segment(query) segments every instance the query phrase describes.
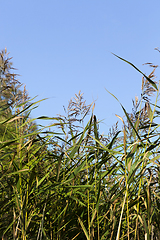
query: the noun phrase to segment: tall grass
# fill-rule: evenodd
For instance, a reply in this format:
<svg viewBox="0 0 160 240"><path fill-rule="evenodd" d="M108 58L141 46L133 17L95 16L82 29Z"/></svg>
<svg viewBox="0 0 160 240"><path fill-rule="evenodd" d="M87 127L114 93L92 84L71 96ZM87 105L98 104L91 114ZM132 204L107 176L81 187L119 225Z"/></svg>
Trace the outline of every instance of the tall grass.
<svg viewBox="0 0 160 240"><path fill-rule="evenodd" d="M107 137L102 136L99 132L99 123L93 112L85 125L85 119L93 105L87 106L80 92L70 103L65 116L59 116L55 118L40 117L40 119L52 121L51 125L46 127L40 126L36 128L29 116L30 113L37 103L22 103L16 107L15 114L6 119L1 121L4 131L0 144L0 207L0 238L5 239L38 239L71 240L75 239L100 240L108 239L113 240L125 239L132 240L136 239L155 240L160 239L160 197L159 146L160 138L159 125L156 121L160 114L159 97L159 88L153 80L153 73L149 76L144 76L142 83L142 93L140 101L136 98L134 102L134 109L130 115L120 103L125 115L124 119L118 116L122 120L123 127L121 131L115 130ZM151 92L157 93L156 103L152 103L149 98Z"/></svg>

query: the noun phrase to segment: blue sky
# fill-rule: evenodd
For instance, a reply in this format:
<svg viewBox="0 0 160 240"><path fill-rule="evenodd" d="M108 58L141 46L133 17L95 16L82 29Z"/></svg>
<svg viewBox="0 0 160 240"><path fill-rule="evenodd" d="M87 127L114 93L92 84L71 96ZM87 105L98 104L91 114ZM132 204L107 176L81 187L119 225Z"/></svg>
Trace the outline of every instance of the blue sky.
<svg viewBox="0 0 160 240"><path fill-rule="evenodd" d="M102 0L42 0L12 1L7 0L1 2L0 27L1 31L0 44L0 49L7 48L13 58L14 67L18 69L17 73L20 74L19 80L25 84L31 97L38 95L37 99L48 98L50 99L40 104L39 108L32 113L33 117L44 115L52 117L58 114L63 114L63 105L67 107L69 99L81 90L88 104L97 99L96 103L95 112L98 118L104 122L101 126L101 130L107 133L109 128L118 120L115 114L123 116L123 113L118 102L110 95L106 92L105 88L114 94L120 101L128 111L131 111L133 98L140 95L142 76L130 66L121 61L111 54L112 52L132 62L145 73L149 74L151 69L142 63L151 62L155 64L159 64L160 54L153 49L160 46L160 36L159 29L160 17L159 13L160 5L160 1L116 0L112 1ZM159 69L156 70L157 76L159 75Z"/></svg>

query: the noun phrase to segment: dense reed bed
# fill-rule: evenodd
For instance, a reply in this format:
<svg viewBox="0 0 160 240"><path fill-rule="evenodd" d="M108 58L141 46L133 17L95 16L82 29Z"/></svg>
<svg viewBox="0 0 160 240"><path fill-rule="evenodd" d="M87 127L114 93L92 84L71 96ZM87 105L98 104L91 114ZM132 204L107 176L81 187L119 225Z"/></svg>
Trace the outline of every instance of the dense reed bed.
<svg viewBox="0 0 160 240"><path fill-rule="evenodd" d="M119 130L116 124L106 136L101 135L99 131L99 123L94 113L94 103L87 106L80 91L70 102L64 116L50 118L43 116L38 118L51 122L50 126L43 127L34 123L39 119L30 119L30 114L37 104L33 99L29 99L24 89L18 101L16 97L19 92L15 92L15 97L10 105L5 102L6 97L1 96L0 121L0 200L0 238L5 239L39 240L43 239L58 240L80 240L84 239L91 240L117 240L121 239L140 240L160 240L160 168L159 152L160 134L158 120L160 112L159 99L159 86L154 80L154 69L148 77L143 74L142 83L142 93L140 99L134 98L132 113L127 113L124 106L120 105L124 112L125 118L117 116L122 122L123 127ZM4 57L6 53L2 52L1 57L1 80L10 79L11 86L19 86L15 79L15 75L10 73L11 69L9 65L10 59ZM1 90L1 94L8 90L7 83ZM156 99L153 104L151 94L155 93Z"/></svg>

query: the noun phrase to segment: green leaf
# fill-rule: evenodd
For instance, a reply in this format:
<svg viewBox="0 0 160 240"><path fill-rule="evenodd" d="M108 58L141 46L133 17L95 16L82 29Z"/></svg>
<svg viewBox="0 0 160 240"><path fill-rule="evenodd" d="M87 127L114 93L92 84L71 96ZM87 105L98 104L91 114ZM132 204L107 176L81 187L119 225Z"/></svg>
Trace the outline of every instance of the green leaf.
<svg viewBox="0 0 160 240"><path fill-rule="evenodd" d="M124 59L113 53L112 54L121 60L129 64L133 67L145 77L156 90L158 90L157 85L154 83L156 82L154 82L149 78L135 66L130 62Z"/></svg>
<svg viewBox="0 0 160 240"><path fill-rule="evenodd" d="M90 240L88 233L83 223L80 218L79 216L78 219L78 220L84 232L87 239L88 240Z"/></svg>

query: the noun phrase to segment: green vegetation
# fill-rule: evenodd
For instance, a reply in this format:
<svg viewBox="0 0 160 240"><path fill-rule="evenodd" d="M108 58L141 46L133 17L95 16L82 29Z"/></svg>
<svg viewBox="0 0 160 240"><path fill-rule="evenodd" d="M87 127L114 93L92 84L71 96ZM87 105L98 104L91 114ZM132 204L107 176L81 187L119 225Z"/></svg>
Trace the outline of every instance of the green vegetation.
<svg viewBox="0 0 160 240"><path fill-rule="evenodd" d="M83 94L80 92L71 100L64 116L49 118L43 116L39 119L52 121L51 125L46 127L36 125L30 117L30 113L37 103L28 97L26 90L20 90L20 85L12 71L10 60L6 54L6 51L2 51L0 61L0 79L1 83L0 100L0 218L0 236L3 240L8 239L28 239L71 240L75 239L80 240L104 240L135 239L156 240L160 239L160 169L159 152L160 134L158 120L160 112L159 99L159 87L154 80L154 69L148 77L143 74L142 83L142 90L141 99L135 98L131 113L127 113L124 107L120 103L125 115L124 119L118 116L122 122L123 126L120 132L116 124L105 137L99 133L99 124L93 112L95 104L87 105L83 99ZM155 103L151 102L153 92L157 98ZM84 124L89 115L88 123Z"/></svg>

